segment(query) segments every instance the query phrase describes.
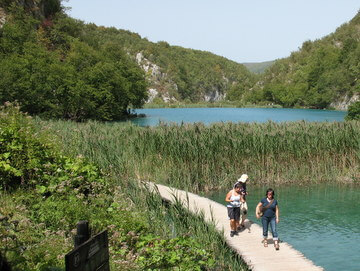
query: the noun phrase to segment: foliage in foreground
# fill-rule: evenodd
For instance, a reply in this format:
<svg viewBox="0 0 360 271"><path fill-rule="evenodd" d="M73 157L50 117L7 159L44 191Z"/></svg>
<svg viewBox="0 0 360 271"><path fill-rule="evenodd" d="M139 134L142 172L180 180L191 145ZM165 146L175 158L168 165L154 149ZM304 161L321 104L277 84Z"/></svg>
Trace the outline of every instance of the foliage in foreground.
<svg viewBox="0 0 360 271"><path fill-rule="evenodd" d="M75 225L80 220L89 220L94 234L108 228L109 236L111 266L113 270L173 269L194 270L216 270L219 264L215 264L216 254L206 247L200 239L191 237L195 233L190 228L173 236L166 228L173 226L164 222L164 216L152 216L152 212L143 211L151 207L158 211L158 205L150 205L151 200L144 200L144 196L151 199L151 195L140 195L127 189L125 182L120 186L101 171L98 167L81 157L73 158L63 156L55 146L56 141L49 141L49 134L36 132L31 118L20 113L18 108L7 104L0 112L0 234L0 254L6 258L14 270L64 270L64 255L71 251ZM181 221L177 221L178 226L184 226ZM202 221L198 220L197 225L203 225ZM153 227L149 225L163 225L160 227ZM221 236L213 231L213 235ZM167 209L161 209L163 214ZM240 261L236 260L235 265Z"/></svg>
<svg viewBox="0 0 360 271"><path fill-rule="evenodd" d="M156 247L155 250L145 254L148 258L140 258L138 259L143 267L161 269L163 261L168 261L168 267L174 266L174 262L179 262L174 270L200 270L198 266L194 265L195 262L211 270L248 270L248 268L239 255L230 248L226 243L223 234L219 234L214 223L204 223L204 214L200 212L193 214L187 208L183 206L183 202L179 200L175 197L175 201L171 204L164 202L160 196L149 191L146 185L138 187L130 185L129 190L134 199L136 205L145 207L148 211L147 219L149 224L157 225L155 232L161 236L165 235L174 237L179 241L176 245L171 241L165 241L157 240L152 236L141 239L151 247ZM160 255L159 251L161 247L164 252L174 247L174 251L170 252L166 255ZM183 254L180 252L174 252L178 249L184 247L189 253ZM185 259L180 262L178 257ZM147 246L144 251L148 250Z"/></svg>

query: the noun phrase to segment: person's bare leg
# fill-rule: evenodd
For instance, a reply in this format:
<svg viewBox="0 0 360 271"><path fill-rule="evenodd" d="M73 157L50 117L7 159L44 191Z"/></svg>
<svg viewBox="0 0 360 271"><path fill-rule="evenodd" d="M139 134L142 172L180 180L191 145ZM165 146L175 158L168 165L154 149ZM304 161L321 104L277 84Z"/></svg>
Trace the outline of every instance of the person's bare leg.
<svg viewBox="0 0 360 271"><path fill-rule="evenodd" d="M235 235L236 231L236 221L233 219L231 219L230 222L230 230L231 228L230 236L233 237Z"/></svg>

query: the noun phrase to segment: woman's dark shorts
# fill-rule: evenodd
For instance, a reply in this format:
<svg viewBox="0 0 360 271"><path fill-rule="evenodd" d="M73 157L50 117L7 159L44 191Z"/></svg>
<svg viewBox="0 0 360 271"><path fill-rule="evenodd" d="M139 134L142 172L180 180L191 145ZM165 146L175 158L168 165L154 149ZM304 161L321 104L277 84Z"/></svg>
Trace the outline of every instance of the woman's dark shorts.
<svg viewBox="0 0 360 271"><path fill-rule="evenodd" d="M240 219L240 207L227 207L228 213L228 217L231 219L233 219L237 221Z"/></svg>

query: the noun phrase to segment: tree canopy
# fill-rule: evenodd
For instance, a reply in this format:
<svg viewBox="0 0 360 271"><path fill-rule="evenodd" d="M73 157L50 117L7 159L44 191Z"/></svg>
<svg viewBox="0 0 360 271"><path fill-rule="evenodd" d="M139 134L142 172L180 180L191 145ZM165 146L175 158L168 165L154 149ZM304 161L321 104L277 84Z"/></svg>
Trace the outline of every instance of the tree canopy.
<svg viewBox="0 0 360 271"><path fill-rule="evenodd" d="M127 54L119 44L110 41L100 44L90 43L77 37L84 27L82 23L68 17L63 12L54 13L51 18L37 18L26 12L24 8L18 5L13 5L8 9L10 14L6 23L0 31L0 75L2 79L0 83L0 99L2 103L16 101L20 104L22 111L50 118L62 118L80 121L87 119L112 120L124 118L129 112L129 108L142 106L147 97L145 74ZM51 12L51 6L47 11Z"/></svg>

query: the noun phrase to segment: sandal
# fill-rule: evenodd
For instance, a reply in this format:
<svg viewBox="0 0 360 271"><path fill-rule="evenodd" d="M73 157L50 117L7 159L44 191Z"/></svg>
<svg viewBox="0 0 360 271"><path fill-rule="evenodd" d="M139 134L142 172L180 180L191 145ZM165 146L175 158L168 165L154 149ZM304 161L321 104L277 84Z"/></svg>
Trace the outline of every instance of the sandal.
<svg viewBox="0 0 360 271"><path fill-rule="evenodd" d="M268 247L268 243L267 239L264 239L263 241L264 247Z"/></svg>
<svg viewBox="0 0 360 271"><path fill-rule="evenodd" d="M279 241L275 241L274 244L275 249L278 250L279 250Z"/></svg>

